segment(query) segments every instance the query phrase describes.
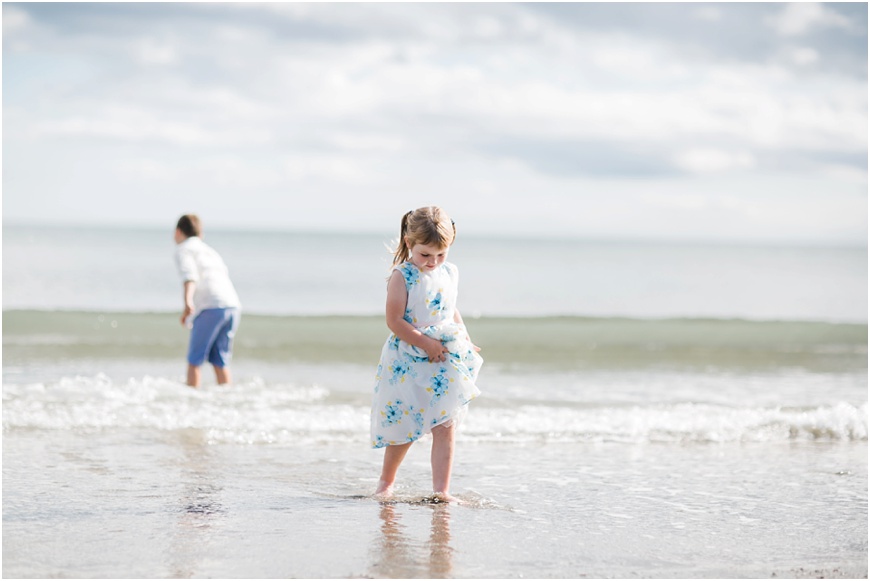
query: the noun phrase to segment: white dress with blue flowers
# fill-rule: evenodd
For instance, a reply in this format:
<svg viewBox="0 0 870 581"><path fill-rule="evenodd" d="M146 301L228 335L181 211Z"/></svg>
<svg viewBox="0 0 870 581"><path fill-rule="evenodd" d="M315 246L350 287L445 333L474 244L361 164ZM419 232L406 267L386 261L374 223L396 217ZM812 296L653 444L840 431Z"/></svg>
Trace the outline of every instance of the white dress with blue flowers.
<svg viewBox="0 0 870 581"><path fill-rule="evenodd" d="M450 353L445 362L430 362L425 351L400 339L394 334L390 335L383 348L375 380L371 425L372 444L374 448L413 442L431 431L433 427L460 418L466 410L469 402L481 393L475 383L483 359L473 349L464 326L454 321L458 286L458 270L455 265L446 262L432 271L422 272L409 261L393 267L402 273L408 293L405 319L425 335L442 341Z"/></svg>

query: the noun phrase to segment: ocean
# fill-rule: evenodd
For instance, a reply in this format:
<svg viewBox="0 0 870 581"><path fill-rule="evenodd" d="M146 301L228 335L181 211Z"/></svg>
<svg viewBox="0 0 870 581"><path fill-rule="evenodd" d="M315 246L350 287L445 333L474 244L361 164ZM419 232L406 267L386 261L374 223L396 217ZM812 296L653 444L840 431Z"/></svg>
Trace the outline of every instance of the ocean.
<svg viewBox="0 0 870 581"><path fill-rule="evenodd" d="M233 387L216 386L208 368L200 391L183 386L187 332L179 323L181 290L173 262L172 229L5 226L3 232L3 577L606 578L867 577L867 248L758 246L551 239L476 238L461 232L448 258L461 270L459 307L484 360L477 398L459 430L452 491L463 505L431 504L428 440L414 445L399 473L396 502L373 501L383 451L369 448L368 421L375 366L388 331L382 317L391 235L206 230L205 240L223 254L245 309L235 345Z"/></svg>

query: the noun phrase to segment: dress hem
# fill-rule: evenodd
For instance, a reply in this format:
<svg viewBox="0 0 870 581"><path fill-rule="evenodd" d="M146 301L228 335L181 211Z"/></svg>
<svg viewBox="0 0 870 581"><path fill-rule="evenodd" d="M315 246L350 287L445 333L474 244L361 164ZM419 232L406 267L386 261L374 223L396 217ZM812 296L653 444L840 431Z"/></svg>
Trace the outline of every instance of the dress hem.
<svg viewBox="0 0 870 581"><path fill-rule="evenodd" d="M379 445L378 444L372 445L372 449L380 449L392 446L397 446L414 443L427 435L431 434L432 429L454 420L456 417L463 409L467 411L468 407L468 404L479 396L477 393L467 400L463 405L458 408L451 414L447 416L437 423L429 426L428 430L421 434L405 441L392 443L386 442Z"/></svg>

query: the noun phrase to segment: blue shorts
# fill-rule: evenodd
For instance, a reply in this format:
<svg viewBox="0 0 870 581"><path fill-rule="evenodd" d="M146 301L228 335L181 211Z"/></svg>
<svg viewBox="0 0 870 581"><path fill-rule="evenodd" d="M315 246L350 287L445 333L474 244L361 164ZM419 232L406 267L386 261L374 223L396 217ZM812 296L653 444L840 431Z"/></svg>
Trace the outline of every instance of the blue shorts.
<svg viewBox="0 0 870 581"><path fill-rule="evenodd" d="M233 341L240 319L240 310L236 308L214 308L203 310L194 318L187 359L190 365L199 366L207 359L214 367L225 368L231 361Z"/></svg>

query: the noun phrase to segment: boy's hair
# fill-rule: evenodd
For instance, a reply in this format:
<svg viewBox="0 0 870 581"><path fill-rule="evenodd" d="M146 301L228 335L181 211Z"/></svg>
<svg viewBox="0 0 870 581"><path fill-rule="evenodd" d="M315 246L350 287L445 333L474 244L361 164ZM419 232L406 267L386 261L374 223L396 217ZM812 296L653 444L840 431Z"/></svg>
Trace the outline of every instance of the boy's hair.
<svg viewBox="0 0 870 581"><path fill-rule="evenodd" d="M177 224L177 229L181 231L186 237L201 236L202 229L200 220L198 216L194 214L186 214L180 217Z"/></svg>
<svg viewBox="0 0 870 581"><path fill-rule="evenodd" d="M410 211L403 216L401 223L400 236L394 253L393 266L398 265L410 258L410 249L417 244L431 245L443 249L447 248L455 241L456 229L455 225L446 212L436 206L427 206Z"/></svg>

